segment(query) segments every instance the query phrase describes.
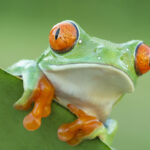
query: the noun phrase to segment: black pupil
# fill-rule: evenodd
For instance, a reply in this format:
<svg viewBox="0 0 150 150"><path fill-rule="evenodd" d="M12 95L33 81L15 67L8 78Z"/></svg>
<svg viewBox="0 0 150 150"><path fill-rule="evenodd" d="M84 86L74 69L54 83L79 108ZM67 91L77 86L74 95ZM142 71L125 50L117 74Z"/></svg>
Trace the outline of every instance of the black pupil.
<svg viewBox="0 0 150 150"><path fill-rule="evenodd" d="M56 41L59 35L60 29L60 28L58 28L55 35L55 39Z"/></svg>

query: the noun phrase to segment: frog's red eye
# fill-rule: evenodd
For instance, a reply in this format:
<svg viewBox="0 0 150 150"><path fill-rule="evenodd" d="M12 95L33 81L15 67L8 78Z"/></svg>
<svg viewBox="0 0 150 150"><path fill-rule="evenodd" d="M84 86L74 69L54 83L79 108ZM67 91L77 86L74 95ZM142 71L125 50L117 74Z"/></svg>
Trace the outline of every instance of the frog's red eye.
<svg viewBox="0 0 150 150"><path fill-rule="evenodd" d="M135 62L135 66L137 74L138 74L140 75L145 73L150 70L150 47L144 44L140 44L142 45L139 45L138 49L137 47Z"/></svg>
<svg viewBox="0 0 150 150"><path fill-rule="evenodd" d="M49 35L49 39L50 45L53 50L57 52L66 52L72 49L76 43L76 42L78 38L78 29L74 23L67 21L65 21L55 25L51 30Z"/></svg>

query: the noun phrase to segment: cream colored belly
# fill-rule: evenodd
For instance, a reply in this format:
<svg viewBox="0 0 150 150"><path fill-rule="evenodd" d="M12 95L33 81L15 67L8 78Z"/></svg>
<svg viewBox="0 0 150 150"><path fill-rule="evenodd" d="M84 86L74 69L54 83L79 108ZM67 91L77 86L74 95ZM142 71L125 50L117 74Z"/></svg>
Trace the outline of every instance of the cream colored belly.
<svg viewBox="0 0 150 150"><path fill-rule="evenodd" d="M97 117L102 121L104 121L110 113L113 105L120 97L120 96L126 92L132 92L134 89L130 80L126 74L122 72L117 69L110 66L98 65L90 65L90 67L85 65L79 66L73 65L71 68L70 66L65 68L61 66L51 66L51 70L48 71L44 70L43 71L54 86L55 88L56 101L66 107L67 107L67 104L73 104L80 108L86 112L90 115L93 115Z"/></svg>

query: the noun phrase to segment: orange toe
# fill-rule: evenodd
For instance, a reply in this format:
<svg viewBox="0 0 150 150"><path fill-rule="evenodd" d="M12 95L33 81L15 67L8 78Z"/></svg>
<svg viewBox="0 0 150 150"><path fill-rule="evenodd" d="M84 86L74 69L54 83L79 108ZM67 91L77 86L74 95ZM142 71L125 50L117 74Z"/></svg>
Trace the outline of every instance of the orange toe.
<svg viewBox="0 0 150 150"><path fill-rule="evenodd" d="M80 109L79 109L75 106L71 104L68 105L68 106L71 112L73 112L77 117L78 115L78 119L72 122L73 123L63 124L63 125L59 127L58 132L58 138L62 141L66 142L71 145L76 145L85 138L89 135L96 129L102 125L102 124L96 117L92 116L90 116Z"/></svg>
<svg viewBox="0 0 150 150"><path fill-rule="evenodd" d="M28 130L31 131L33 131L37 129L41 126L41 118L34 117L32 113L30 113L24 118L23 123L24 127Z"/></svg>
<svg viewBox="0 0 150 150"><path fill-rule="evenodd" d="M74 121L73 123L65 124L61 125L58 130L58 138L62 141L66 142L72 139L72 137L73 139L76 133L77 127L78 126L80 125L78 124L74 124Z"/></svg>
<svg viewBox="0 0 150 150"><path fill-rule="evenodd" d="M43 110L42 117L48 117L50 115L51 111L51 106L50 105L46 105Z"/></svg>

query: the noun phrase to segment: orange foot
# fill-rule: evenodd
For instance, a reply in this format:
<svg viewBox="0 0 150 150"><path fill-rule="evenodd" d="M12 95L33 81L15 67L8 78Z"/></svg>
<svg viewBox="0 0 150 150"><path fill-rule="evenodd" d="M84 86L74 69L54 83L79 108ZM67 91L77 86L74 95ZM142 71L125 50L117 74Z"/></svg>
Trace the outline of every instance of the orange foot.
<svg viewBox="0 0 150 150"><path fill-rule="evenodd" d="M24 118L23 124L26 129L31 131L35 130L39 128L41 124L41 121L42 117L47 117L51 112L51 106L52 100L54 96L54 89L52 85L44 75L40 80L37 88L34 92L31 98L29 100L34 102L34 107L32 111Z"/></svg>
<svg viewBox="0 0 150 150"><path fill-rule="evenodd" d="M71 145L75 145L77 144L83 139L92 133L94 130L103 125L96 117L90 116L88 115L80 109L79 109L75 106L71 104L68 104L68 107L71 112L75 114L78 118L78 119L71 123L65 124L59 127L58 132L58 136L60 140L66 142Z"/></svg>

